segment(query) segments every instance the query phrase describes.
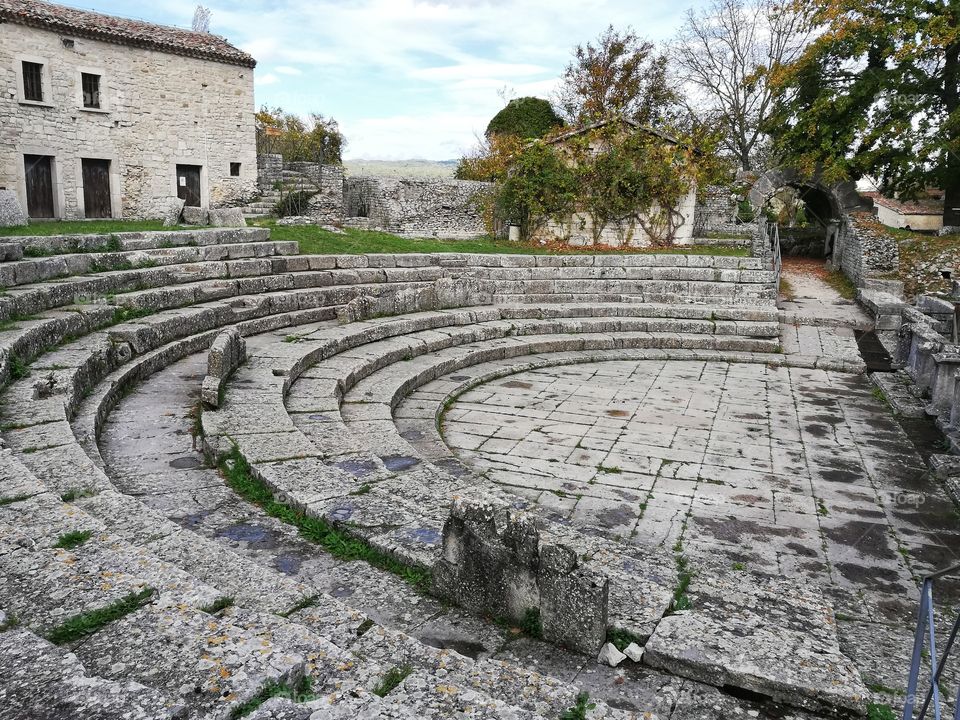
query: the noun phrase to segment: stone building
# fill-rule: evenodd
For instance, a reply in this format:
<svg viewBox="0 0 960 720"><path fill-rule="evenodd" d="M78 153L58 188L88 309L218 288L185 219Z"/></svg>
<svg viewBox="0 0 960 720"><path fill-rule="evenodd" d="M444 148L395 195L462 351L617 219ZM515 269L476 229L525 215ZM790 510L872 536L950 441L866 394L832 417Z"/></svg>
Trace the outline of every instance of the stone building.
<svg viewBox="0 0 960 720"><path fill-rule="evenodd" d="M13 189L32 218L161 217L178 196L191 206L218 207L240 205L256 194L256 157L254 127L254 59L219 36L108 16L33 0L0 0L0 188Z"/></svg>

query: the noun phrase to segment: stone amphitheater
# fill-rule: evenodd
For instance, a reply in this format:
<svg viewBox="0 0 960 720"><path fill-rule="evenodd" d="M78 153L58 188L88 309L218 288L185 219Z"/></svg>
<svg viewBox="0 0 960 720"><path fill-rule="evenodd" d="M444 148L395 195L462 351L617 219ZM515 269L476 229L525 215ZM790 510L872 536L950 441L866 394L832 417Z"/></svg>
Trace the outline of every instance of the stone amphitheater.
<svg viewBox="0 0 960 720"><path fill-rule="evenodd" d="M860 320L833 323L778 312L774 274L765 258L688 255L299 255L296 243L272 241L266 228L19 239L0 246L1 391L0 400L0 718L661 718L816 718L865 716L871 703L902 704L921 575L942 565L960 544L954 507L887 406L872 392L854 336Z"/></svg>

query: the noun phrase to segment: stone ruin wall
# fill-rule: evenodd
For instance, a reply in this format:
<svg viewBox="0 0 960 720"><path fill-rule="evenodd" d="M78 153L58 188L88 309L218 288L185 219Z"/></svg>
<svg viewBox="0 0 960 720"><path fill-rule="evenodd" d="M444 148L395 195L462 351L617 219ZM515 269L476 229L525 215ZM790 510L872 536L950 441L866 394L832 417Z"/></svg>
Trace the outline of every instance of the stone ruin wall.
<svg viewBox="0 0 960 720"><path fill-rule="evenodd" d="M345 222L345 177L342 165L301 162L285 162L280 154L260 154L257 161L257 182L261 195L272 196L283 185L283 192L295 191L299 189L317 193L310 199L308 215L316 224L340 226Z"/></svg>
<svg viewBox="0 0 960 720"><path fill-rule="evenodd" d="M693 224L694 236L701 237L711 234L726 234L748 236L752 229L751 224L744 224L737 222L738 200L735 192L728 187L712 185L702 188L697 199Z"/></svg>
<svg viewBox="0 0 960 720"><path fill-rule="evenodd" d="M860 214L851 214L844 217L835 240L831 261L835 269L843 271L858 287L862 287L867 279L874 278L897 270L899 266L899 248L895 240L887 234L870 227L869 222L873 217Z"/></svg>
<svg viewBox="0 0 960 720"><path fill-rule="evenodd" d="M492 188L491 183L445 179L404 179L385 177L360 176L347 178L344 184L344 205L348 225L368 227L407 236L465 239L480 237L488 234L480 208L480 196Z"/></svg>

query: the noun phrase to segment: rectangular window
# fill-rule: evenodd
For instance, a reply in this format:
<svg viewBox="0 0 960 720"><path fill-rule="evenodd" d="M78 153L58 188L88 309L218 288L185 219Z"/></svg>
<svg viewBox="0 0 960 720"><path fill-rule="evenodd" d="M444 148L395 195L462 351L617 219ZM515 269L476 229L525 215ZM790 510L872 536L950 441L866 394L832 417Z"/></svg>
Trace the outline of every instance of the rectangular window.
<svg viewBox="0 0 960 720"><path fill-rule="evenodd" d="M22 64L24 99L28 101L44 102L43 89L43 64L24 61Z"/></svg>
<svg viewBox="0 0 960 720"><path fill-rule="evenodd" d="M237 178L240 174L241 163L237 162L230 162L230 175Z"/></svg>
<svg viewBox="0 0 960 720"><path fill-rule="evenodd" d="M81 73L81 79L83 102L83 107L97 109L101 108L100 91L100 76L95 74L85 73Z"/></svg>

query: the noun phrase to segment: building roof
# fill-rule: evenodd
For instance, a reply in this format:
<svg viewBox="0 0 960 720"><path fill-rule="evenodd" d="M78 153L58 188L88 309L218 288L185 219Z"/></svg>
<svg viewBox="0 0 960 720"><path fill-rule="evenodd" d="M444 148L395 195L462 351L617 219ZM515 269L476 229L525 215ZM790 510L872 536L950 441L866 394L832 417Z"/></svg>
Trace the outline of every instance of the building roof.
<svg viewBox="0 0 960 720"><path fill-rule="evenodd" d="M873 191L860 192L862 196L871 198L875 205L879 205L889 209L901 215L941 215L943 211L942 195L937 199L936 192L928 192L929 198L922 198L916 201L909 201L885 197L881 193Z"/></svg>
<svg viewBox="0 0 960 720"><path fill-rule="evenodd" d="M594 130L608 125L612 123L617 122L624 124L636 130L641 130L650 134L658 137L674 145L679 145L680 143L678 139L664 132L650 126L644 125L631 119L620 116L608 118L579 127L550 138L547 142L551 144L561 142L565 140ZM4 1L0 0L0 4Z"/></svg>
<svg viewBox="0 0 960 720"><path fill-rule="evenodd" d="M0 0L0 23L7 22L39 28L66 35L137 47L253 68L257 64L253 57L230 44L222 37L212 34L117 17L35 0Z"/></svg>

